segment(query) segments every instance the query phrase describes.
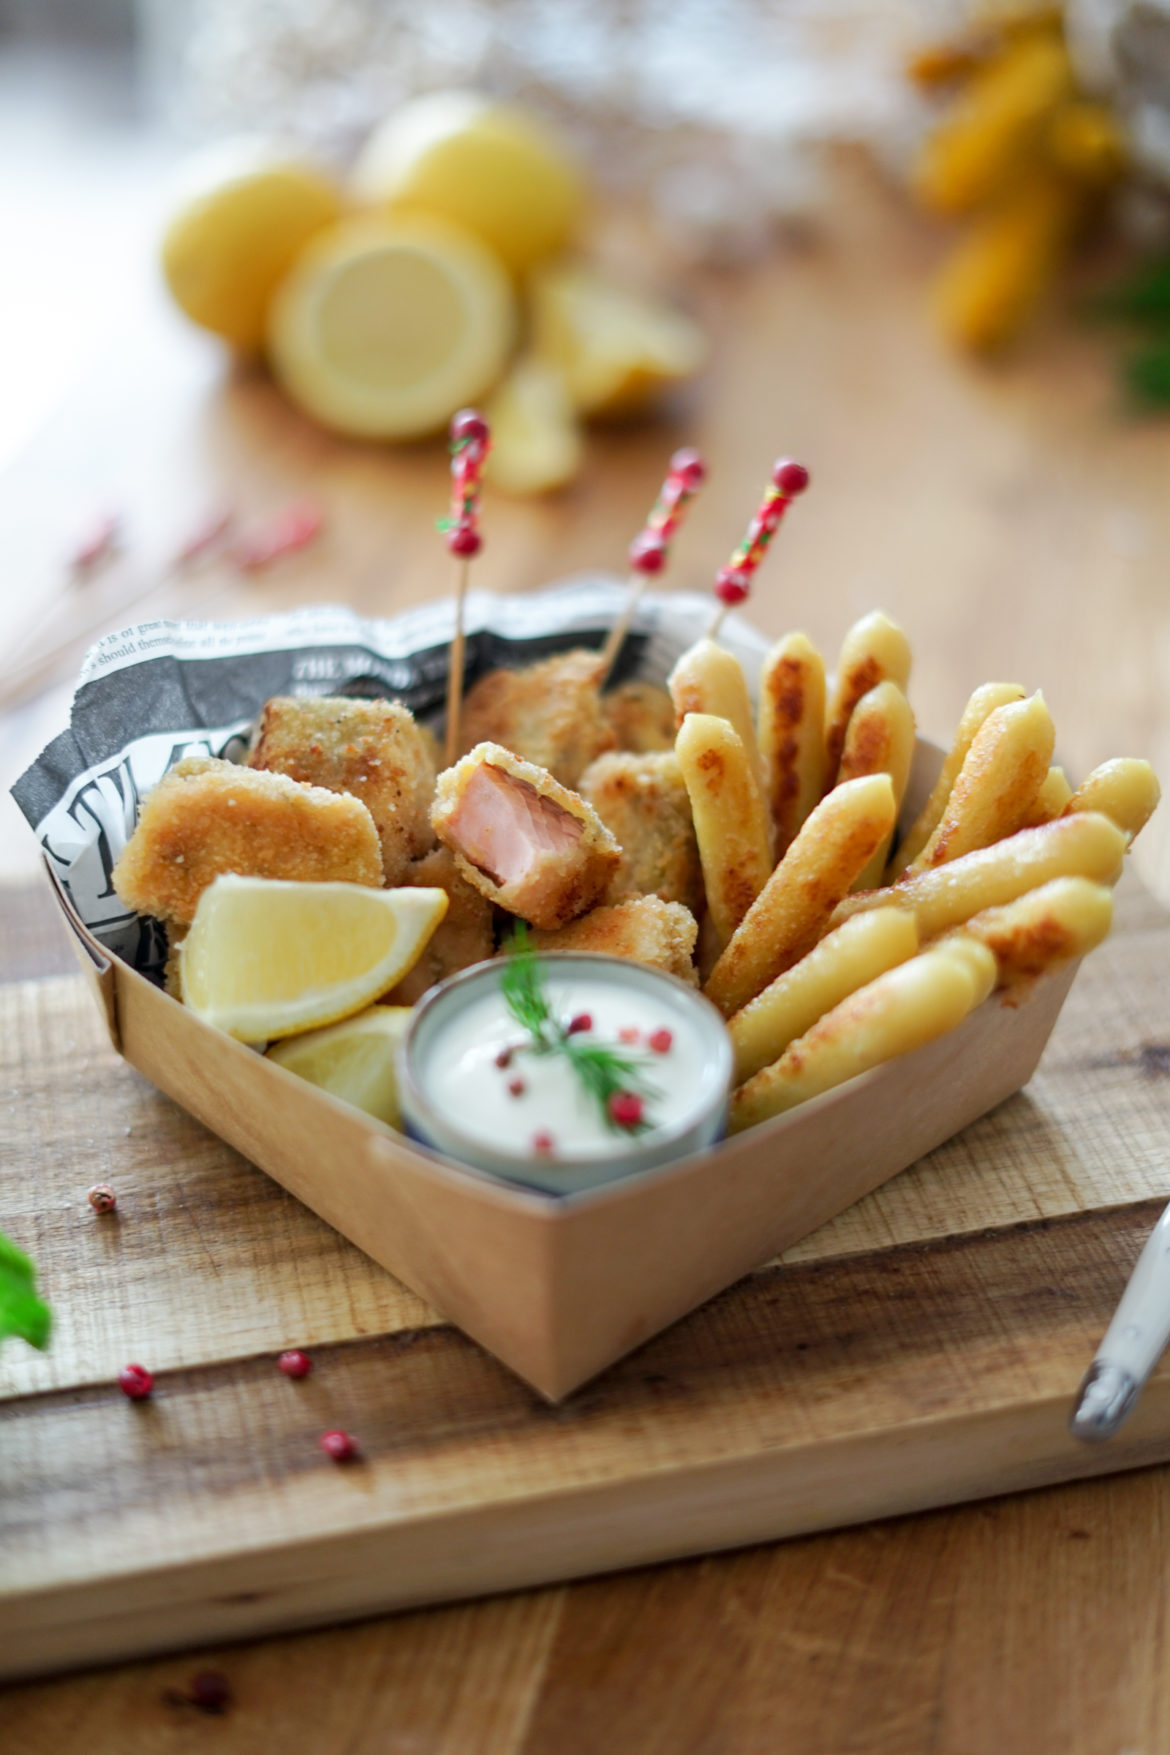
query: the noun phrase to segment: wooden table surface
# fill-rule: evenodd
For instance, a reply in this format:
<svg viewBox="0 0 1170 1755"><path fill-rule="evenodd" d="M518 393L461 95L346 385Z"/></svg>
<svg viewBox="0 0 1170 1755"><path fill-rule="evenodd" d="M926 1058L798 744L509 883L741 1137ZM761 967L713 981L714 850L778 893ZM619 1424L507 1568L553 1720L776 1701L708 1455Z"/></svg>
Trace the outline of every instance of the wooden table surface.
<svg viewBox="0 0 1170 1755"><path fill-rule="evenodd" d="M489 1755L580 1755L605 1749L704 1755L1031 1751L1079 1755L1165 1755L1170 1749L1170 1674L1165 1599L1170 1472L1156 1469L739 1554L344 1629L14 1688L0 1696L0 1747L22 1755L285 1748L329 1755L450 1751ZM918 653L912 692L925 730L945 736L974 684L1001 675L1044 688L1057 719L1060 753L1074 774L1115 753L1147 754L1166 772L1170 614L1163 557L1170 552L1170 430L1118 417L1107 342L1056 320L1018 363L989 374L943 356L921 318L921 283L936 243L878 198L850 203L817 245L743 278L706 277L694 291L714 337L713 366L670 424L596 439L580 486L553 504L493 504L480 584L517 590L584 566L614 566L655 491L665 453L685 436L708 451L713 475L680 548L677 583L704 583L742 528L777 449L808 459L816 486L788 521L752 610L768 632L799 622L830 649L851 617L879 603L905 623ZM130 618L175 612L235 617L322 599L388 612L448 586L430 519L445 499L444 458L434 446L387 454L313 432L259 376L225 377L215 352L151 309L0 482L1 632L10 641L69 594L60 560L79 518L106 505L123 513L129 538L125 556L64 606L87 623L147 589ZM243 581L222 567L150 588L194 518L224 495L253 517L307 491L324 501L330 528L322 545L266 575ZM38 973L61 953L43 909L23 881L2 896L6 912L27 911L21 953ZM11 769L60 705L52 693L8 719L4 759ZM224 1715L208 1716L182 1699L196 1669L223 1671L234 1699ZM1144 879L1165 899L1170 892L1167 830L1155 822L1136 855ZM32 838L4 867L19 881L32 874Z"/></svg>

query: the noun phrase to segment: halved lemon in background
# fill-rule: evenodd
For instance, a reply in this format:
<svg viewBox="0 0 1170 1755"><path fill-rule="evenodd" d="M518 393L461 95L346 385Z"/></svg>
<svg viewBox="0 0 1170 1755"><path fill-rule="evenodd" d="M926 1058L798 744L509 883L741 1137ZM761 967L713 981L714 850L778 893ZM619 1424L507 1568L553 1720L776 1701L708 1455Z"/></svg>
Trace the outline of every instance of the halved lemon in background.
<svg viewBox="0 0 1170 1755"><path fill-rule="evenodd" d="M303 883L228 875L218 878L201 896L192 926L179 951L183 1002L202 1019L240 1040L256 1043L301 1033L358 1013L401 980L413 966L448 908L447 894L439 889L410 888L381 890L341 882Z"/></svg>
<svg viewBox="0 0 1170 1755"><path fill-rule="evenodd" d="M315 239L297 261L273 302L269 335L271 364L288 393L312 416L343 433L374 438L411 438L441 429L458 407L478 400L502 375L516 328L515 304L508 276L496 257L475 236L439 220L418 218L394 220L368 216L344 221Z"/></svg>
<svg viewBox="0 0 1170 1755"><path fill-rule="evenodd" d="M350 188L358 202L387 206L396 212L421 212L442 216L477 234L515 274L521 275L539 261L564 249L581 225L586 203L586 186L578 166L553 130L530 112L471 92L448 91L429 94L406 104L371 134L354 167Z"/></svg>
<svg viewBox="0 0 1170 1755"><path fill-rule="evenodd" d="M546 492L563 486L580 472L584 449L582 432L561 370L545 361L529 356L519 361L483 405L492 432L492 446L486 470L488 481L505 492L520 495Z"/></svg>
<svg viewBox="0 0 1170 1755"><path fill-rule="evenodd" d="M343 205L341 193L324 173L265 142L229 142L196 159L187 169L185 192L163 237L162 270L174 299L191 320L246 352L263 346L272 296L309 238L339 218Z"/></svg>
<svg viewBox="0 0 1170 1755"><path fill-rule="evenodd" d="M398 1089L397 1056L413 1013L413 1008L377 1005L350 1018L273 1045L267 1057L316 1086L392 1126L402 1126Z"/></svg>
<svg viewBox="0 0 1170 1755"><path fill-rule="evenodd" d="M539 272L532 281L533 352L562 369L571 399L584 415L622 414L642 408L660 388L692 376L704 362L707 350L703 332L690 319L661 302L626 291L592 270L574 266L560 266Z"/></svg>

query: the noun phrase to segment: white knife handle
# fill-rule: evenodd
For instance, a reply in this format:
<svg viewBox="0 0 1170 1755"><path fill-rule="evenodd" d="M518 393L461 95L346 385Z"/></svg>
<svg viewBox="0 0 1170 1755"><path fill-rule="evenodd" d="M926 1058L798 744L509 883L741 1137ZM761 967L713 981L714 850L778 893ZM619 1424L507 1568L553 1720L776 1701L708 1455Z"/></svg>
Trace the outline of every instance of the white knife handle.
<svg viewBox="0 0 1170 1755"><path fill-rule="evenodd" d="M1146 1242L1091 1367L1081 1387L1070 1425L1073 1435L1090 1441L1112 1437L1132 1408L1141 1389L1170 1340L1170 1206L1162 1214Z"/></svg>

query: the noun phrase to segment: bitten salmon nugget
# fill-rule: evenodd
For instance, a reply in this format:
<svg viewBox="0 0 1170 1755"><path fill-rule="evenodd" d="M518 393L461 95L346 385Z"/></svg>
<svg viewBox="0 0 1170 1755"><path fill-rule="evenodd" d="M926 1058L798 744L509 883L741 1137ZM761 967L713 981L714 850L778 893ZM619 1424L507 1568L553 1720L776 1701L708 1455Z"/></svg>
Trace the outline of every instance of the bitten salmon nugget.
<svg viewBox="0 0 1170 1755"><path fill-rule="evenodd" d="M461 874L488 899L537 927L553 929L566 924L599 902L620 862L620 847L589 805L537 765L519 759L498 744L482 743L439 777L431 820L438 836L452 851Z"/></svg>
<svg viewBox="0 0 1170 1755"><path fill-rule="evenodd" d="M254 769L281 773L297 781L356 796L368 807L380 837L386 884L393 886L402 882L411 862L429 850L435 841L428 817L434 789L434 766L421 732L407 708L393 701L327 697L302 698L277 697L266 702L248 764Z"/></svg>
<svg viewBox="0 0 1170 1755"><path fill-rule="evenodd" d="M442 889L448 896L448 911L429 939L417 963L384 1001L392 1005L413 1005L432 985L476 963L491 958L495 951L493 906L490 901L464 879L449 848L437 847L409 868L402 886Z"/></svg>
<svg viewBox="0 0 1170 1755"><path fill-rule="evenodd" d="M606 900L615 903L631 897L652 895L683 904L697 916L703 899L702 875L688 792L677 756L672 751L646 754L613 753L597 758L582 778L581 795L619 842L622 862L610 885Z"/></svg>
<svg viewBox="0 0 1170 1755"><path fill-rule="evenodd" d="M576 648L521 670L495 669L476 681L463 701L460 720L461 740L466 751L483 742L499 744L515 756L546 770L565 787L576 787L585 769L597 756L616 746L616 735L603 710L600 691L603 669L600 654Z"/></svg>
<svg viewBox="0 0 1170 1755"><path fill-rule="evenodd" d="M210 757L191 757L174 766L144 800L136 829L113 870L116 894L133 910L189 926L203 891L223 874L312 882L344 881L378 887L384 882L378 835L369 811L359 799Z"/></svg>
<svg viewBox="0 0 1170 1755"><path fill-rule="evenodd" d="M591 951L619 957L659 969L692 985L696 983L693 955L698 933L697 923L690 911L679 903L662 901L658 896L644 896L616 904L598 907L556 932L534 932L531 936L534 949L546 951Z"/></svg>

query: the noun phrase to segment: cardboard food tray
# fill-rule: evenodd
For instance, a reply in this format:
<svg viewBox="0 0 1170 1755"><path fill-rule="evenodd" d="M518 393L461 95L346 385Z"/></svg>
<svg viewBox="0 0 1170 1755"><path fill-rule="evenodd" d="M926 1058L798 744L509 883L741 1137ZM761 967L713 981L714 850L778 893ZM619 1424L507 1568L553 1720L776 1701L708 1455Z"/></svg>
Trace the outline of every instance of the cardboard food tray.
<svg viewBox="0 0 1170 1755"><path fill-rule="evenodd" d="M559 1399L691 1309L815 1229L1021 1088L1032 1075L1075 974L1075 965L1042 977L1021 1001L1009 1004L995 994L952 1033L698 1156L595 1191L556 1197L505 1185L440 1158L294 1076L201 1021L105 948L84 926L50 867L49 871L116 1049L144 1075L552 1401ZM942 759L938 749L920 741L905 809L911 817L929 790Z"/></svg>

